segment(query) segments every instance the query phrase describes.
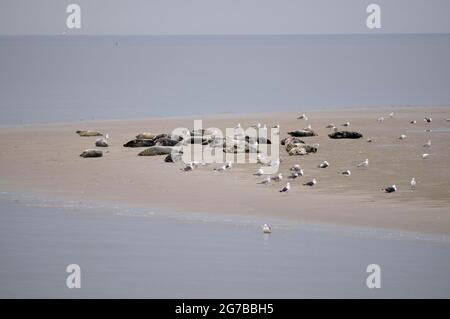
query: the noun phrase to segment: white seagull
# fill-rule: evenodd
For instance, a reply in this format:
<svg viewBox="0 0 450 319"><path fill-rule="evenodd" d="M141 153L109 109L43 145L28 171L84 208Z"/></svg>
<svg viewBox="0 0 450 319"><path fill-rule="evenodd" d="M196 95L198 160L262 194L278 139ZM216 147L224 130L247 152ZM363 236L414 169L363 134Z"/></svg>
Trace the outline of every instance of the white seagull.
<svg viewBox="0 0 450 319"><path fill-rule="evenodd" d="M262 233L269 234L273 231L271 231L271 227L269 225L265 224L262 226L262 230L264 232Z"/></svg>
<svg viewBox="0 0 450 319"><path fill-rule="evenodd" d="M423 147L431 147L431 140L428 140L426 144L423 145Z"/></svg>
<svg viewBox="0 0 450 319"><path fill-rule="evenodd" d="M425 159L429 157L431 155L427 153L423 153L425 154L422 154L422 159Z"/></svg>
<svg viewBox="0 0 450 319"><path fill-rule="evenodd" d="M290 185L289 181L286 185L287 186L285 186L278 192L288 192L290 189Z"/></svg>
<svg viewBox="0 0 450 319"><path fill-rule="evenodd" d="M341 126L348 127L350 126L350 122L346 122L346 123L341 124Z"/></svg>
<svg viewBox="0 0 450 319"><path fill-rule="evenodd" d="M225 166L226 169L231 169L232 167L232 163L230 160Z"/></svg>
<svg viewBox="0 0 450 319"><path fill-rule="evenodd" d="M314 177L313 180L309 182L302 184L305 186L309 186L311 187L316 185L317 183L316 179Z"/></svg>
<svg viewBox="0 0 450 319"><path fill-rule="evenodd" d="M256 173L254 175L260 176L264 174L264 172L262 168L258 169Z"/></svg>
<svg viewBox="0 0 450 319"><path fill-rule="evenodd" d="M430 123L432 122L432 118L430 117L425 117L424 120L425 122Z"/></svg>
<svg viewBox="0 0 450 319"><path fill-rule="evenodd" d="M270 176L268 177L262 181L257 184L262 184L267 185L269 184L271 180Z"/></svg>
<svg viewBox="0 0 450 319"><path fill-rule="evenodd" d="M277 176L273 177L271 177L271 179L277 182L280 182L283 178L281 173L280 172Z"/></svg>
<svg viewBox="0 0 450 319"><path fill-rule="evenodd" d="M380 123L382 123L384 121L384 117L380 117L376 120Z"/></svg>
<svg viewBox="0 0 450 319"><path fill-rule="evenodd" d="M318 167L321 168L325 168L329 166L330 165L329 162L327 162L326 160L324 161L321 163L320 163Z"/></svg>
<svg viewBox="0 0 450 319"><path fill-rule="evenodd" d="M299 177L299 174L296 172L291 172L293 173L289 176L287 177L290 179L295 179Z"/></svg>
<svg viewBox="0 0 450 319"><path fill-rule="evenodd" d="M226 165L224 165L218 168L214 168L215 171L222 172L226 170L226 168L227 170Z"/></svg>
<svg viewBox="0 0 450 319"><path fill-rule="evenodd" d="M350 176L351 175L351 171L349 170L347 170L340 173L345 176Z"/></svg>
<svg viewBox="0 0 450 319"><path fill-rule="evenodd" d="M369 161L370 160L366 159L365 160L357 165L357 167L368 167L369 163Z"/></svg>
<svg viewBox="0 0 450 319"><path fill-rule="evenodd" d="M397 138L401 140L406 139L407 136L403 134L399 136L399 137Z"/></svg>
<svg viewBox="0 0 450 319"><path fill-rule="evenodd" d="M413 189L413 191L416 187L416 182L415 178L412 178L410 182L411 189Z"/></svg>
<svg viewBox="0 0 450 319"><path fill-rule="evenodd" d="M392 118L394 117L394 112L392 112L388 115Z"/></svg>

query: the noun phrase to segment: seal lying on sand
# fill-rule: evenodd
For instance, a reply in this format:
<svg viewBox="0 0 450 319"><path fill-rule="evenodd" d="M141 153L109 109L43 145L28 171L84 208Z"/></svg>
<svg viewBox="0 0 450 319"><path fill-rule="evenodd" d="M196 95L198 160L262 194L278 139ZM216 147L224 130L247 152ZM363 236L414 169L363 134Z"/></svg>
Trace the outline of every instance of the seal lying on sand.
<svg viewBox="0 0 450 319"><path fill-rule="evenodd" d="M317 136L317 135L313 130L309 129L305 129L301 130L297 130L289 132L287 133L293 137L304 137Z"/></svg>
<svg viewBox="0 0 450 319"><path fill-rule="evenodd" d="M82 130L77 130L76 133L80 135L78 136L102 136L104 135L96 131Z"/></svg>
<svg viewBox="0 0 450 319"><path fill-rule="evenodd" d="M338 131L336 132L330 133L328 136L333 139L358 139L364 136L361 133L352 131Z"/></svg>
<svg viewBox="0 0 450 319"><path fill-rule="evenodd" d="M144 150L137 155L142 156L149 156L166 155L171 154L173 147L169 146L153 146Z"/></svg>
<svg viewBox="0 0 450 319"><path fill-rule="evenodd" d="M140 132L137 136L136 134L136 139L154 139L156 136L156 134L145 132L141 133Z"/></svg>
<svg viewBox="0 0 450 319"><path fill-rule="evenodd" d="M132 140L124 144L123 143L123 147L133 147L131 148L138 147L147 147L154 146L155 144L155 142L151 139L134 139L136 140Z"/></svg>
<svg viewBox="0 0 450 319"><path fill-rule="evenodd" d="M88 149L81 153L80 156L84 158L97 157L101 157L103 156L103 152L101 150L93 149Z"/></svg>

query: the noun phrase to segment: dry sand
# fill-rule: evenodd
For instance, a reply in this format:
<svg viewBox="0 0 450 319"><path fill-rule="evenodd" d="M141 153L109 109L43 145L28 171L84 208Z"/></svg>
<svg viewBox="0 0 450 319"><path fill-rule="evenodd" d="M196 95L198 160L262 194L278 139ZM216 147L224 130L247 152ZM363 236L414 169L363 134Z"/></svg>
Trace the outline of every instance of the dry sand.
<svg viewBox="0 0 450 319"><path fill-rule="evenodd" d="M6 127L0 128L0 186L2 190L24 190L47 196L131 205L164 211L236 214L288 219L301 222L314 222L387 228L444 234L450 234L450 124L450 108L412 108L393 108L395 115L391 120L388 114L392 111L386 109L315 111L308 112L309 121L295 119L302 113L289 113L211 116L205 117L83 122L60 124ZM194 119L203 119L203 127L234 127L239 121L245 128L257 122L280 125L280 138L285 137L287 131L304 128L310 123L320 136L303 139L310 143L321 143L318 152L304 156L288 156L282 145L280 151L282 162L280 170L287 177L291 165L300 164L305 171L305 176L291 182L291 190L287 195L277 192L286 181L265 186L256 184L262 179L253 175L259 164L240 164L223 173L214 172L215 163L191 172L181 172L181 164L163 163L164 156L148 157L136 156L143 148L125 148L121 145L132 139L139 132L168 132L177 127L192 128ZM83 150L94 147L95 137L80 137L74 132L79 129L98 130L111 135L111 144L103 158L85 159L78 156ZM364 133L364 138L357 140L333 140L328 138L329 129L324 128L329 123L340 124L347 121L351 123L350 129ZM396 183L399 191L390 195L381 192L379 188ZM368 157L371 163L368 169L357 169L356 164ZM318 185L312 189L301 185L314 177L318 179ZM416 191L410 190L409 182L413 176L418 182ZM331 166L323 170L316 166L325 159ZM348 178L337 173L350 168L352 174ZM431 116L433 121L430 125L423 121L423 116ZM433 142L430 148L421 147L429 138ZM376 123L379 116L385 116L384 124ZM423 161L421 153L430 153L430 157ZM407 134L406 140L397 140L400 134ZM367 143L365 138L371 138L373 142ZM418 124L409 124L414 118ZM427 127L436 131L426 132Z"/></svg>

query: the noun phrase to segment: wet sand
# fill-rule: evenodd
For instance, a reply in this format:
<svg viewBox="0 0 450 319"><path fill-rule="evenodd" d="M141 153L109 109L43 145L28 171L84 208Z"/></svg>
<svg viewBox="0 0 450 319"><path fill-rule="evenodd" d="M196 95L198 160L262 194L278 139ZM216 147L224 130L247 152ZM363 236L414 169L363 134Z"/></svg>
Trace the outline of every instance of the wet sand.
<svg viewBox="0 0 450 319"><path fill-rule="evenodd" d="M251 215L261 218L279 218L293 221L389 228L427 233L450 234L450 123L444 119L450 118L450 108L413 108L341 110L308 112L309 121L295 119L303 112L294 113L227 115L208 117L124 120L4 127L0 127L0 186L1 190L30 191L40 195L72 200L88 200L156 209L169 212L225 213L231 215ZM169 132L176 127L192 128L194 119L203 119L203 127L234 127L239 121L245 128L257 122L280 125L280 138L285 137L287 131L304 128L310 123L320 136L303 139L309 143L321 143L318 152L304 156L288 156L282 146L280 150L282 161L280 172L287 176L292 165L300 164L305 171L305 176L291 182L291 190L287 195L277 192L286 181L265 186L256 184L262 179L252 175L260 165L254 164L240 164L223 173L213 172L214 164L189 172L181 172L181 164L163 163L163 156L149 157L136 156L143 148L128 149L121 146L140 132L147 131L157 133ZM74 132L79 129L98 130L111 135L111 144L103 158L85 159L78 156L83 150L94 147L95 137L80 137ZM363 133L364 139L355 140L333 140L328 138L329 129L324 128L329 122L338 125L347 121L351 123L350 129ZM392 194L384 194L379 189L395 183L400 190ZM357 169L356 164L368 157L371 163L368 169ZM319 185L307 189L302 183L316 177ZM417 190L410 190L409 182L413 176L418 181ZM317 166L323 159L331 163L330 167L321 170ZM348 178L337 173L350 168L352 174ZM430 125L423 121L423 116L431 116L433 121ZM431 148L421 147L429 138L432 142ZM375 120L382 115L386 120L381 125ZM424 160L419 156L423 153L430 153L430 157ZM399 134L407 134L406 140L398 140ZM392 110L396 113L392 120L388 115ZM418 124L408 124L414 118ZM373 142L368 144L365 138L371 138Z"/></svg>

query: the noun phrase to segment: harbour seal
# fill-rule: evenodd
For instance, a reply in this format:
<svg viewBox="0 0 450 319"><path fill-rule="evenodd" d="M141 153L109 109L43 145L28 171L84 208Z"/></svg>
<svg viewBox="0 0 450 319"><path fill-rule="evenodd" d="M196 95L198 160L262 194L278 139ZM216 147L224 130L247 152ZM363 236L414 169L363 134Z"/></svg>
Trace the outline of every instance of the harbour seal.
<svg viewBox="0 0 450 319"><path fill-rule="evenodd" d="M317 136L317 135L313 130L309 129L305 129L301 130L297 130L289 132L287 133L293 137L304 137Z"/></svg>
<svg viewBox="0 0 450 319"><path fill-rule="evenodd" d="M145 132L141 133L140 132L137 136L136 134L136 139L140 139L138 140L145 139L154 139L156 136L156 134Z"/></svg>
<svg viewBox="0 0 450 319"><path fill-rule="evenodd" d="M76 133L80 135L78 136L84 136L82 137L91 136L103 136L103 134L96 131L82 130L77 130Z"/></svg>
<svg viewBox="0 0 450 319"><path fill-rule="evenodd" d="M136 140L132 140L124 144L123 143L123 147L133 147L131 148L138 147L150 147L155 145L155 142L151 139L134 139Z"/></svg>
<svg viewBox="0 0 450 319"><path fill-rule="evenodd" d="M361 133L352 131L338 131L336 132L335 132L328 134L329 137L333 139L358 139L364 136Z"/></svg>
<svg viewBox="0 0 450 319"><path fill-rule="evenodd" d="M144 150L137 155L142 156L151 156L164 155L168 155L172 153L173 147L171 146L153 146Z"/></svg>
<svg viewBox="0 0 450 319"><path fill-rule="evenodd" d="M97 157L101 157L103 156L103 152L101 150L93 149L88 149L84 151L80 154L81 157L86 158Z"/></svg>

